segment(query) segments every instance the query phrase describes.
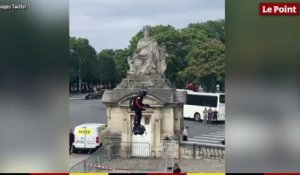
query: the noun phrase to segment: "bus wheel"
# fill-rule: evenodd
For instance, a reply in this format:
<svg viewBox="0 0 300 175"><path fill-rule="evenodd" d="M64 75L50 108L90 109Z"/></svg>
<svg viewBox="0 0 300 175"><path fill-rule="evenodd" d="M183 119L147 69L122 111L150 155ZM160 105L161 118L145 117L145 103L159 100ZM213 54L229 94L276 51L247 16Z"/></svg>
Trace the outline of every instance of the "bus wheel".
<svg viewBox="0 0 300 175"><path fill-rule="evenodd" d="M195 113L194 116L195 121L201 121L201 117L199 113Z"/></svg>

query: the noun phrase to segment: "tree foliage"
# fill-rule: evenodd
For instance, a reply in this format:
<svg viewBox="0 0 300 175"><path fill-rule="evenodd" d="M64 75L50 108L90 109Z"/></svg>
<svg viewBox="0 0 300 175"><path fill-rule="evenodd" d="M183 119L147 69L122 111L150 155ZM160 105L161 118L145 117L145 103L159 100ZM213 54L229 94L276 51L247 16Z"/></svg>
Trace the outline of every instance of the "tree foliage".
<svg viewBox="0 0 300 175"><path fill-rule="evenodd" d="M215 91L217 83L224 91L225 73L225 43L224 20L219 20L215 21L209 21L202 23L194 23L190 24L185 28L177 29L169 25L165 26L161 25L151 27L150 35L156 39L159 45L165 45L167 49L168 55L166 59L167 69L165 73L167 78L171 80L179 88L184 87L187 82L199 83L207 91ZM70 82L78 81L78 60L82 60L82 77L84 81L91 83L97 83L115 85L119 82L126 76L128 68L127 57L132 55L136 48L138 42L143 36L142 31L138 31L131 39L128 48L115 50L109 49L100 51L98 55L89 43L87 39L76 38L70 37L70 44L70 55L69 59Z"/></svg>
<svg viewBox="0 0 300 175"><path fill-rule="evenodd" d="M96 52L94 48L90 45L88 40L87 39L71 37L69 43L69 54L70 52L69 61L69 65L70 83L74 83L79 81L79 77L83 82L90 83L94 83L96 80L96 73L95 75L97 61L96 58Z"/></svg>

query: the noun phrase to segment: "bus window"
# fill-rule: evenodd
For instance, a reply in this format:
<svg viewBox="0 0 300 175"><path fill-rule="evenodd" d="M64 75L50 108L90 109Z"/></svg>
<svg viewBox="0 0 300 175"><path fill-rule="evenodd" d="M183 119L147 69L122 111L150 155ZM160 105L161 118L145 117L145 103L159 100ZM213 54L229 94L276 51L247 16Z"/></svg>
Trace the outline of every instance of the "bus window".
<svg viewBox="0 0 300 175"><path fill-rule="evenodd" d="M203 97L203 103L204 101L203 106L213 107L217 107L217 105L218 97L214 96L201 96L202 99Z"/></svg>
<svg viewBox="0 0 300 175"><path fill-rule="evenodd" d="M212 107L217 107L217 105L218 97L216 96L212 96L198 95L194 95L188 94L187 101L187 105L205 106Z"/></svg>
<svg viewBox="0 0 300 175"><path fill-rule="evenodd" d="M188 95L187 100L187 104L190 105L196 105L201 106L202 102L202 100L200 97L199 99L197 95Z"/></svg>
<svg viewBox="0 0 300 175"><path fill-rule="evenodd" d="M220 95L219 103L225 103L225 95Z"/></svg>

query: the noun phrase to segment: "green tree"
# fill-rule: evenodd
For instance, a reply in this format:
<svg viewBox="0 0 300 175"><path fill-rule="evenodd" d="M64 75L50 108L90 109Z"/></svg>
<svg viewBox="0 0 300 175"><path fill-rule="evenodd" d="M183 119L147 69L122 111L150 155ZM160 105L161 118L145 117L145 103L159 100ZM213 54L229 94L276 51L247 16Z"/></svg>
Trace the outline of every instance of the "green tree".
<svg viewBox="0 0 300 175"><path fill-rule="evenodd" d="M79 79L81 79L83 83L82 84L88 86L96 82L96 62L97 64L96 56L96 52L94 48L90 45L88 40L83 38L79 38L71 37L69 43L70 52L69 59L69 68L70 80L70 84L77 83L77 87L78 85Z"/></svg>
<svg viewBox="0 0 300 175"><path fill-rule="evenodd" d="M114 60L116 68L117 73L116 78L117 82L119 82L123 79L121 78L125 78L127 74L127 70L129 69L129 65L128 64L127 59L129 55L129 49L119 49L114 51Z"/></svg>
<svg viewBox="0 0 300 175"><path fill-rule="evenodd" d="M98 74L100 77L101 84L106 86L107 87L114 86L117 82L117 75L116 66L114 60L115 54L113 50L111 49L105 49L107 50L103 50L99 53L97 55L98 64L100 72L98 72Z"/></svg>
<svg viewBox="0 0 300 175"><path fill-rule="evenodd" d="M197 83L198 81L206 91L216 91L216 85L219 84L222 90L224 88L225 80L225 45L221 42L215 39L208 39L205 43L199 47L192 50L187 57L188 59L188 66L185 70L185 76L190 76L196 79Z"/></svg>
<svg viewBox="0 0 300 175"><path fill-rule="evenodd" d="M177 88L183 88L187 82L195 82L199 83L208 91L215 91L216 84L220 85L221 89L224 89L225 75L225 33L224 28L225 20L217 20L215 21L209 21L201 23L191 23L186 28L176 29L172 26L168 25L159 25L151 27L150 35L156 39L159 45L166 45L168 55L166 58L167 69L165 73L167 78L171 80L171 82L176 83ZM132 56L137 46L138 41L143 37L142 31L139 31L131 38L129 46L125 49L111 50L112 49L103 50L95 57L96 53L93 48L89 45L88 40L77 38L70 38L70 53L69 62L70 82L78 82L78 70L79 60L81 60L82 78L87 82L100 82L107 85L111 84L114 85L120 82L122 78L126 77L128 68L129 68L127 61L128 56Z"/></svg>

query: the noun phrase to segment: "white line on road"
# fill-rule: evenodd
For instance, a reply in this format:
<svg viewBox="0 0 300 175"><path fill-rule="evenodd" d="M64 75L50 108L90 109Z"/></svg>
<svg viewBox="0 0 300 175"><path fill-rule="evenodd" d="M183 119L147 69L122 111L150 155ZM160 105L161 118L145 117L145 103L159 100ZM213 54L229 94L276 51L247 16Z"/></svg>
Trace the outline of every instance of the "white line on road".
<svg viewBox="0 0 300 175"><path fill-rule="evenodd" d="M221 136L225 136L225 134L218 134L212 133L208 133L208 135L212 135Z"/></svg>
<svg viewBox="0 0 300 175"><path fill-rule="evenodd" d="M188 138L189 141L201 142L208 143L220 143L220 141L218 140L206 140L200 139Z"/></svg>
<svg viewBox="0 0 300 175"><path fill-rule="evenodd" d="M196 137L192 137L196 139L200 139L213 140L222 140L225 138L218 138L203 136L194 136Z"/></svg>
<svg viewBox="0 0 300 175"><path fill-rule="evenodd" d="M69 101L76 100L85 100L85 98L69 98Z"/></svg>
<svg viewBox="0 0 300 175"><path fill-rule="evenodd" d="M221 136L209 134L204 134L201 136L214 137L219 138L223 138L225 136Z"/></svg>

